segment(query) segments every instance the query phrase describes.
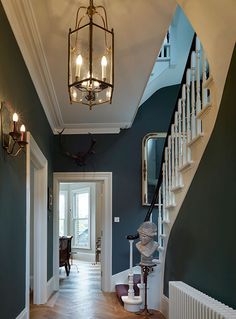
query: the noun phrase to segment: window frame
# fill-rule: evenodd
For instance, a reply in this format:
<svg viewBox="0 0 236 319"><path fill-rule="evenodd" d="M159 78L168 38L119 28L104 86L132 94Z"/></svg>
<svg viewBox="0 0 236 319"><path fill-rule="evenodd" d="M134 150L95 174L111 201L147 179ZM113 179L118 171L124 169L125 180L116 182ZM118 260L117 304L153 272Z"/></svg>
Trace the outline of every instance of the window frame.
<svg viewBox="0 0 236 319"><path fill-rule="evenodd" d="M66 237L68 233L68 191L66 190L60 190L59 193L59 235L61 236L65 235ZM60 195L63 195L65 199L65 210L64 214L65 212L64 225L64 230L63 235L60 235L60 219L61 221L60 214Z"/></svg>
<svg viewBox="0 0 236 319"><path fill-rule="evenodd" d="M72 213L71 217L72 227L72 232L73 236L72 243L72 247L76 249L89 250L91 250L91 207L92 209L91 200L91 186L85 186L87 187L82 187L71 191L72 201ZM82 220L88 220L88 244L86 247L78 245L77 247L75 244L75 236L73 226L74 228L74 221L75 219ZM76 196L80 196L78 195L83 194L85 193L88 193L88 218L74 218L75 214L76 206Z"/></svg>

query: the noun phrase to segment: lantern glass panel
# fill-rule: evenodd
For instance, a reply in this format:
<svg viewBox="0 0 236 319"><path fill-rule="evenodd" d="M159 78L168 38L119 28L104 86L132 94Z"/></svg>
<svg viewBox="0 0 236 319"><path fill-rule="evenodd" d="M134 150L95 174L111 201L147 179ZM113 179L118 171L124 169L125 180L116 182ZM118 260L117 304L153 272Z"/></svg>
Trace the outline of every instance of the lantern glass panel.
<svg viewBox="0 0 236 319"><path fill-rule="evenodd" d="M94 26L93 29L92 53L93 69L93 77L99 80L107 83L112 84L112 37L111 33L106 31L101 28Z"/></svg>
<svg viewBox="0 0 236 319"><path fill-rule="evenodd" d="M82 81L88 77L89 63L89 47L88 43L89 33L89 27L87 26L79 30L75 31L70 34L70 60L69 67L70 65L69 75L70 73L69 83L70 85L76 82Z"/></svg>
<svg viewBox="0 0 236 319"><path fill-rule="evenodd" d="M71 102L77 102L91 106L98 104L102 104L111 101L113 86L113 33L95 24L91 20L87 25L81 26L77 29L69 32L69 89ZM100 16L99 19L94 19L95 23L101 23Z"/></svg>

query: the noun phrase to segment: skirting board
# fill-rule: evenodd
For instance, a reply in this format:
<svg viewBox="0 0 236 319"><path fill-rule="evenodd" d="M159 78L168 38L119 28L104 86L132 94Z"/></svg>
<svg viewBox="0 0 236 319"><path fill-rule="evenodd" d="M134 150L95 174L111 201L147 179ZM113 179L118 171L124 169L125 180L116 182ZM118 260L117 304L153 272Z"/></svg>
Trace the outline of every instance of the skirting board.
<svg viewBox="0 0 236 319"><path fill-rule="evenodd" d="M49 281L47 283L47 300L48 300L55 290L54 281L54 277L51 277Z"/></svg>
<svg viewBox="0 0 236 319"><path fill-rule="evenodd" d="M162 295L161 298L161 311L165 317L167 319L169 318L169 299L164 295Z"/></svg>
<svg viewBox="0 0 236 319"><path fill-rule="evenodd" d="M16 318L17 319L28 319L29 318L27 309L26 308L24 309L23 310Z"/></svg>
<svg viewBox="0 0 236 319"><path fill-rule="evenodd" d="M30 289L33 289L33 277L34 276L30 275Z"/></svg>

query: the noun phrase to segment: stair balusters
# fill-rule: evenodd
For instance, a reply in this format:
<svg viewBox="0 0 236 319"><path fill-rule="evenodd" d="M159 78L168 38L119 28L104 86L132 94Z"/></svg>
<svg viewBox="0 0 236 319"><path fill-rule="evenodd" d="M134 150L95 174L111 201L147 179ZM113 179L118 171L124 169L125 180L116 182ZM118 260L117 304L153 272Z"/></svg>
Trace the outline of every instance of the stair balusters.
<svg viewBox="0 0 236 319"><path fill-rule="evenodd" d="M195 142L198 138L202 136L202 124L199 115L209 104L210 92L206 85L210 80L208 63L200 42L196 36L195 45L195 49L190 53L191 58L189 66L184 76L185 82L182 82L181 95L177 103L177 109L173 117L174 121L170 127L169 134L164 152L164 161L162 164L162 184L159 189L158 206L158 239L160 246L160 252L164 249L166 236L165 231L166 225L170 222L169 215L172 209L175 205L175 192L183 187L182 176L182 171L192 164L191 155L191 144Z"/></svg>
<svg viewBox="0 0 236 319"><path fill-rule="evenodd" d="M211 104L211 93L208 86L212 79L209 73L209 66L204 51L198 38L195 37L194 47L190 53L181 85L180 94L173 114L168 133L164 147L160 174L153 199L145 218L145 221L149 220L156 203L158 203L158 226L159 258L161 262L166 245L166 240L170 231L173 221L171 218L171 211L176 205L176 194L183 186L182 172L192 165L191 152L191 145L199 139L202 135L202 126L201 115ZM132 266L130 266L129 284L129 290L127 298L135 298L133 291L133 277ZM139 235L131 236L126 237L130 240L130 247L132 247L133 239L137 239ZM132 248L130 248L130 256L132 256ZM130 265L132 264L130 259Z"/></svg>
<svg viewBox="0 0 236 319"><path fill-rule="evenodd" d="M133 245L134 239L132 238L128 238L129 242L130 252L129 269L128 282L129 287L128 292L128 296L122 296L121 298L124 304L124 308L128 311L133 312L137 312L140 310L140 306L142 302L142 300L140 296L135 296L134 291L134 282L133 275L134 277L133 270Z"/></svg>
<svg viewBox="0 0 236 319"><path fill-rule="evenodd" d="M134 296L134 291L133 286L134 288L133 273L133 244L134 240L129 240L130 248L130 266L128 283L129 283L128 297L131 298L135 297Z"/></svg>

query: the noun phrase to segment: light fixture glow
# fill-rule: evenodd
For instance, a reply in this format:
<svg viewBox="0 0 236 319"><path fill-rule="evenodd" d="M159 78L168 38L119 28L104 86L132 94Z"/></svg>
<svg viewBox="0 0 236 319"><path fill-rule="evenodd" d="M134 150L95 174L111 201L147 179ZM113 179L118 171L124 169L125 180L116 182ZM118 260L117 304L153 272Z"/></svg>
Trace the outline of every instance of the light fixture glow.
<svg viewBox="0 0 236 319"><path fill-rule="evenodd" d="M72 94L73 98L76 99L77 97L77 92L74 90Z"/></svg>
<svg viewBox="0 0 236 319"><path fill-rule="evenodd" d="M18 122L18 115L19 114L15 113L13 115L13 122Z"/></svg>
<svg viewBox="0 0 236 319"><path fill-rule="evenodd" d="M104 82L106 79L106 71L107 63L107 59L104 55L101 60L102 72L102 78Z"/></svg>
<svg viewBox="0 0 236 319"><path fill-rule="evenodd" d="M94 6L93 0L89 0L89 5L87 8L83 6L78 8L76 16L75 28L73 30L69 30L68 52L69 56L68 63L68 83L70 102L78 102L89 106L90 110L94 106L106 102L111 103L112 99L114 84L114 36L113 29L109 30L108 27L106 10L102 5ZM74 94L75 91L77 95Z"/></svg>
<svg viewBox="0 0 236 319"><path fill-rule="evenodd" d="M26 133L26 128L24 124L21 125L19 130L19 123L18 125L19 118L17 113L13 113L12 117L11 114L11 107L9 106L4 102L2 102L1 105L0 112L1 128L2 146L8 155L16 157L26 146L28 143L27 144ZM11 124L9 127L11 131L10 131L4 127L3 127L2 123L4 122L8 122L8 124L12 118L13 126L13 130L11 130Z"/></svg>
<svg viewBox="0 0 236 319"><path fill-rule="evenodd" d="M25 125L23 123L20 128L20 132L25 132L26 130Z"/></svg>
<svg viewBox="0 0 236 319"><path fill-rule="evenodd" d="M76 60L76 64L81 66L83 62L82 56L79 54Z"/></svg>
<svg viewBox="0 0 236 319"><path fill-rule="evenodd" d="M106 93L106 97L109 98L111 97L111 91L109 89Z"/></svg>
<svg viewBox="0 0 236 319"><path fill-rule="evenodd" d="M104 55L101 60L101 65L103 66L107 66L107 59Z"/></svg>
<svg viewBox="0 0 236 319"><path fill-rule="evenodd" d="M81 68L83 62L82 55L81 57L80 53L76 59L76 77L80 78Z"/></svg>

